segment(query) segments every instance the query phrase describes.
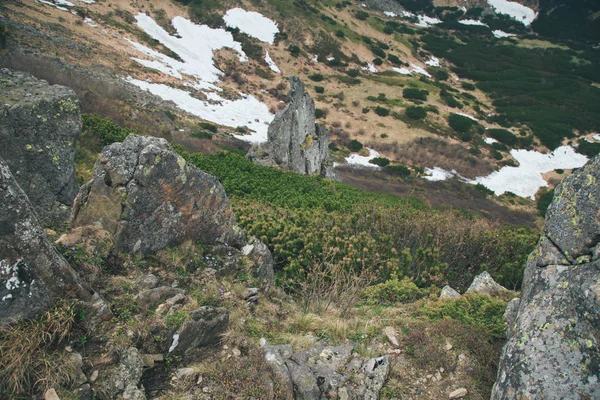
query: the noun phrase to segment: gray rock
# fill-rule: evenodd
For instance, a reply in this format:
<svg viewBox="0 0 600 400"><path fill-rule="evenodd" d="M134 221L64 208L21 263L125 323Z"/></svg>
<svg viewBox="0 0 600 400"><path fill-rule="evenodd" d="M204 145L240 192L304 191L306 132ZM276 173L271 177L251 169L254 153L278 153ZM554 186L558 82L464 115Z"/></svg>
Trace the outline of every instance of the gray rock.
<svg viewBox="0 0 600 400"><path fill-rule="evenodd" d="M295 400L320 400L321 392L317 384L317 381L311 370L305 364L298 364L292 361L286 361L286 365L290 373L291 379L294 385Z"/></svg>
<svg viewBox="0 0 600 400"><path fill-rule="evenodd" d="M137 306L141 312L147 312L150 310L154 309L168 299L180 294L182 295L186 294L184 290L167 286L162 286L157 288L145 290L136 296L135 299Z"/></svg>
<svg viewBox="0 0 600 400"><path fill-rule="evenodd" d="M460 388L455 390L450 393L448 398L451 399L457 399L464 398L468 393L467 389L463 388Z"/></svg>
<svg viewBox="0 0 600 400"><path fill-rule="evenodd" d="M281 345L277 346L265 345L263 348L263 353L266 361L270 366L279 380L286 389L287 394L286 398L293 398L294 388L290 372L285 362L292 354L292 345Z"/></svg>
<svg viewBox="0 0 600 400"><path fill-rule="evenodd" d="M138 388L142 376L144 364L139 352L136 348L131 347L124 351L120 358L119 365L110 373L106 379L99 383L99 387L113 398L118 398L136 400L145 400L146 398L142 390Z"/></svg>
<svg viewBox="0 0 600 400"><path fill-rule="evenodd" d="M390 365L389 356L386 356L369 359L364 367L365 379L365 386L366 388L364 398L366 400L377 400L379 397L379 393L384 385L389 373Z"/></svg>
<svg viewBox="0 0 600 400"><path fill-rule="evenodd" d="M600 350L600 259L592 260L599 240L597 216L600 208L599 185L597 179L600 174L600 159L597 157L568 177L558 186L546 217L546 228L537 248L529 257L525 271L518 313L508 330L508 339L502 351L497 379L492 392L492 400L542 397L547 400L585 398L600 398L600 382L599 378ZM508 315L515 315L515 311L507 310Z"/></svg>
<svg viewBox="0 0 600 400"><path fill-rule="evenodd" d="M220 335L226 331L229 321L229 312L224 308L220 308L204 306L190 313L190 317L185 321L178 334L177 343L174 348L172 342L170 352L177 354L184 354L188 349L195 348L217 343L220 339Z"/></svg>
<svg viewBox="0 0 600 400"><path fill-rule="evenodd" d="M290 91L288 95L288 107L276 115L268 130L268 142L253 146L247 156L250 160L263 165L278 166L285 170L293 171L300 174L318 174L329 179L338 179L332 167L332 163L329 158L329 131L315 124L315 110L314 101L305 90L304 85L297 77L293 76L290 79Z"/></svg>
<svg viewBox="0 0 600 400"><path fill-rule="evenodd" d="M251 237L246 245L242 249L242 253L248 257L253 263L252 274L255 278L269 280L267 281L272 281L274 277L273 264L273 258L272 254L266 245L254 237Z"/></svg>
<svg viewBox="0 0 600 400"><path fill-rule="evenodd" d="M20 318L33 318L52 304L56 299L75 298L86 301L92 300L93 291L81 280L67 262L52 246L39 223L33 207L11 173L7 164L0 158L0 323Z"/></svg>
<svg viewBox="0 0 600 400"><path fill-rule="evenodd" d="M475 277L472 283L467 290L466 293L471 293L488 294L490 295L495 294L508 290L496 282L494 280L488 272L484 271L479 275Z"/></svg>
<svg viewBox="0 0 600 400"><path fill-rule="evenodd" d="M458 298L461 297L460 293L451 287L447 285L442 288L439 298L442 299Z"/></svg>
<svg viewBox="0 0 600 400"><path fill-rule="evenodd" d="M507 325L506 330L506 336L509 337L511 336L514 326L518 313L520 302L520 298L513 298L507 305L503 317Z"/></svg>
<svg viewBox="0 0 600 400"><path fill-rule="evenodd" d="M157 277L153 274L149 274L142 277L140 278L138 284L143 288L148 289L152 289L157 287L158 283L158 277Z"/></svg>
<svg viewBox="0 0 600 400"><path fill-rule="evenodd" d="M386 326L383 330L384 335L386 336L390 344L391 344L395 347L399 347L400 345L396 332L394 328L390 326Z"/></svg>
<svg viewBox="0 0 600 400"><path fill-rule="evenodd" d="M56 226L62 225L68 217L78 188L74 166L74 157L76 141L81 132L81 118L78 98L73 90L63 86L52 86L25 73L2 69L0 73L0 85L3 89L0 94L0 155L5 161L18 183L29 198L35 209L41 224Z"/></svg>
<svg viewBox="0 0 600 400"><path fill-rule="evenodd" d="M201 171L173 151L167 141L163 139L131 135L122 143L115 143L104 148L95 165L93 179L81 188L74 205L71 226L96 225L114 235L116 250L120 252L150 254L169 246L175 246L187 240L200 240L207 244L225 242L241 247L245 242L243 233L235 222L229 201L222 186L216 178Z"/></svg>

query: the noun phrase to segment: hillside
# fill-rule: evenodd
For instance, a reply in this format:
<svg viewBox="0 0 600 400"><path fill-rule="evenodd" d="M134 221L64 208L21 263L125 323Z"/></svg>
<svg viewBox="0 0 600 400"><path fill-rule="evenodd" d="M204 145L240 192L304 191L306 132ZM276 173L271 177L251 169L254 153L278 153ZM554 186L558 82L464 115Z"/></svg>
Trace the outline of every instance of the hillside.
<svg viewBox="0 0 600 400"><path fill-rule="evenodd" d="M600 53L597 45L598 9L593 1L417 0L221 0L124 1L120 0L18 0L0 3L0 228L0 398L93 399L447 399L530 398L545 392L549 399L598 394L599 302L597 209L600 142Z"/></svg>

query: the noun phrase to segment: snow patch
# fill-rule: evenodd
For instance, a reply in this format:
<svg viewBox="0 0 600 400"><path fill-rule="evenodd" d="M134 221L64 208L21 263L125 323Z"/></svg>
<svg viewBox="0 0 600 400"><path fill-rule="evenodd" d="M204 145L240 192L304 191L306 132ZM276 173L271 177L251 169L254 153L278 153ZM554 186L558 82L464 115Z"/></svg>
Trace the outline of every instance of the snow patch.
<svg viewBox="0 0 600 400"><path fill-rule="evenodd" d="M168 353L171 353L177 347L179 343L179 339L180 335L179 333L175 333L173 336L173 342L168 351Z"/></svg>
<svg viewBox="0 0 600 400"><path fill-rule="evenodd" d="M156 84L134 79L130 77L127 81L158 96L167 101L172 101L181 109L189 113L217 124L232 127L245 126L255 132L248 135L233 135L241 140L253 143L266 142L268 125L275 116L269 112L267 105L250 95L244 95L238 100L230 100L222 98L216 93L206 93L208 100L200 100L186 91L161 84Z"/></svg>
<svg viewBox="0 0 600 400"><path fill-rule="evenodd" d="M403 67L399 68L395 67L392 67L392 70L400 74L407 75L412 75L412 72L408 69Z"/></svg>
<svg viewBox="0 0 600 400"><path fill-rule="evenodd" d="M429 26L441 23L442 21L436 18L431 18L431 17L419 15L418 17L417 15L418 21L415 25L421 27L429 27Z"/></svg>
<svg viewBox="0 0 600 400"><path fill-rule="evenodd" d="M431 58L427 61L425 63L426 65L434 67L439 67L440 65L439 59L437 57L433 56L431 56Z"/></svg>
<svg viewBox="0 0 600 400"><path fill-rule="evenodd" d="M487 3L495 9L496 13L505 14L522 23L526 26L528 26L534 21L538 14L533 10L519 3L505 0L487 0Z"/></svg>
<svg viewBox="0 0 600 400"><path fill-rule="evenodd" d="M368 68L369 72L373 73L377 73L378 71L375 66L371 63L368 63Z"/></svg>
<svg viewBox="0 0 600 400"><path fill-rule="evenodd" d="M382 169L376 165L368 162L380 156L380 153L372 149L364 147L369 151L369 156L361 156L358 154L352 154L345 159L347 164L376 169Z"/></svg>
<svg viewBox="0 0 600 400"><path fill-rule="evenodd" d="M84 23L88 24L90 27L94 27L94 28L98 26L93 19L87 17L84 19Z"/></svg>
<svg viewBox="0 0 600 400"><path fill-rule="evenodd" d="M281 71L277 65L275 63L270 56L268 51L266 51L265 60L271 70L277 73L281 73Z"/></svg>
<svg viewBox="0 0 600 400"><path fill-rule="evenodd" d="M431 75L423 68L419 66L413 64L412 66L411 64L411 72L414 72L428 77L431 78Z"/></svg>
<svg viewBox="0 0 600 400"><path fill-rule="evenodd" d="M477 122L479 120L474 117L470 115L463 113L455 113L455 114L463 116L468 118L472 120Z"/></svg>
<svg viewBox="0 0 600 400"><path fill-rule="evenodd" d="M483 139L486 144L491 144L499 142L495 139L493 138L489 138L487 137Z"/></svg>
<svg viewBox="0 0 600 400"><path fill-rule="evenodd" d="M393 12L388 11L384 11L383 13L385 16L393 18L397 16L398 15Z"/></svg>
<svg viewBox="0 0 600 400"><path fill-rule="evenodd" d="M426 176L423 178L430 181L441 181L449 179L453 177L459 176L456 170L448 171L438 167L432 168L426 168L425 170Z"/></svg>
<svg viewBox="0 0 600 400"><path fill-rule="evenodd" d="M480 21L471 19L466 19L468 20L460 20L458 21L459 23L464 25L481 26L489 27L488 25Z"/></svg>
<svg viewBox="0 0 600 400"><path fill-rule="evenodd" d="M228 27L241 29L239 30L259 40L270 44L274 43L275 36L279 31L276 23L270 19L257 12L249 11L239 8L234 8L227 11L223 18Z"/></svg>
<svg viewBox="0 0 600 400"><path fill-rule="evenodd" d="M600 141L600 134L594 134L592 137L594 140L599 141Z"/></svg>
<svg viewBox="0 0 600 400"><path fill-rule="evenodd" d="M508 33L500 30L495 30L491 32L493 33L493 35L497 38L503 38L515 36L515 34Z"/></svg>

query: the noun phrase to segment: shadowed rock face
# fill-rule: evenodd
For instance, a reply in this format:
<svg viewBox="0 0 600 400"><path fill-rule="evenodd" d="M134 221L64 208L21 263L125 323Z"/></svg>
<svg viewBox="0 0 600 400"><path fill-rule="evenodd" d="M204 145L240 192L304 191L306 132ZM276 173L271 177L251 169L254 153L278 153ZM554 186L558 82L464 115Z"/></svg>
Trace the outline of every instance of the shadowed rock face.
<svg viewBox="0 0 600 400"><path fill-rule="evenodd" d="M524 278L522 295L517 313L509 312L508 340L501 355L498 377L493 389L492 399L509 399L534 398L555 399L600 398L600 180L600 157L596 157L561 183L555 191L555 195L546 215L546 226L537 248L529 257Z"/></svg>
<svg viewBox="0 0 600 400"><path fill-rule="evenodd" d="M122 252L150 254L166 247L180 244L187 240L200 240L207 244L222 242L238 247L244 244L244 235L236 224L229 201L221 184L216 178L203 172L172 151L167 141L163 139L131 135L122 143L115 143L104 148L94 168L94 178L81 188L74 205L71 226L97 225L114 236L116 250Z"/></svg>
<svg viewBox="0 0 600 400"><path fill-rule="evenodd" d="M71 89L57 85L51 86L45 81L41 81L27 74L3 69L0 72L0 148L0 155L5 161L17 181L30 200L38 215L40 222L45 225L60 225L67 219L78 189L74 166L75 143L81 131L81 119L78 99Z"/></svg>
<svg viewBox="0 0 600 400"><path fill-rule="evenodd" d="M253 147L248 154L248 158L261 165L274 166L301 174L318 174L329 179L337 179L332 163L329 159L328 147L329 143L329 132L323 127L316 125L315 120L315 108L313 99L307 93L302 82L297 77L291 76L290 81L291 88L288 94L288 107L276 115L268 130L268 142Z"/></svg>
<svg viewBox="0 0 600 400"><path fill-rule="evenodd" d="M32 318L49 307L55 300L70 297L85 300L92 300L92 292L84 285L63 257L59 255L48 240L38 221L35 211L29 200L12 175L7 164L0 158L0 231L0 323L20 318Z"/></svg>

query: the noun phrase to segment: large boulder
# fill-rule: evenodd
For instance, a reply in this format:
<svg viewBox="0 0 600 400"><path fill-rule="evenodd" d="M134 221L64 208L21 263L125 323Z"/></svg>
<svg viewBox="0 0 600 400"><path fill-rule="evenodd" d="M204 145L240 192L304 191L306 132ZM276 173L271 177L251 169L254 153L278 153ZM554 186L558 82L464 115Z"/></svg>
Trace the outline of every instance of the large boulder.
<svg viewBox="0 0 600 400"><path fill-rule="evenodd" d="M329 179L337 179L333 164L329 158L329 131L315 123L315 108L314 101L306 91L303 83L297 77L293 76L289 79L291 88L288 94L288 106L282 111L277 114L268 129L268 142L253 146L248 154L248 158L261 165L274 166L301 174L318 174Z"/></svg>
<svg viewBox="0 0 600 400"><path fill-rule="evenodd" d="M246 243L240 228L236 225L228 197L219 181L214 177L199 170L173 151L167 141L159 138L131 135L121 143L115 143L104 148L95 165L93 179L82 187L75 201L71 223L72 227L95 225L114 235L115 249L120 252L150 254L169 246L175 246L187 240L200 240L207 244L222 242L239 247Z"/></svg>
<svg viewBox="0 0 600 400"><path fill-rule="evenodd" d="M51 86L45 81L36 79L28 74L2 69L0 73L0 147L0 155L5 161L13 175L32 203L42 225L62 225L68 217L78 189L74 166L74 157L76 141L81 131L81 119L79 102L74 91L66 87L55 85Z"/></svg>
<svg viewBox="0 0 600 400"><path fill-rule="evenodd" d="M47 238L37 218L34 208L12 175L7 164L0 157L0 230L0 323L22 318L31 318L50 307L55 300L72 297L87 301L92 300L92 291L82 282L67 262L54 248Z"/></svg>
<svg viewBox="0 0 600 400"><path fill-rule="evenodd" d="M524 275L523 288L520 301L512 303L507 315L509 322L507 342L502 351L497 380L492 391L492 399L544 398L548 400L555 399L600 398L600 253L598 244L600 240L600 158L596 157L563 181L556 189L555 196L546 216L546 226L537 248L529 257Z"/></svg>

